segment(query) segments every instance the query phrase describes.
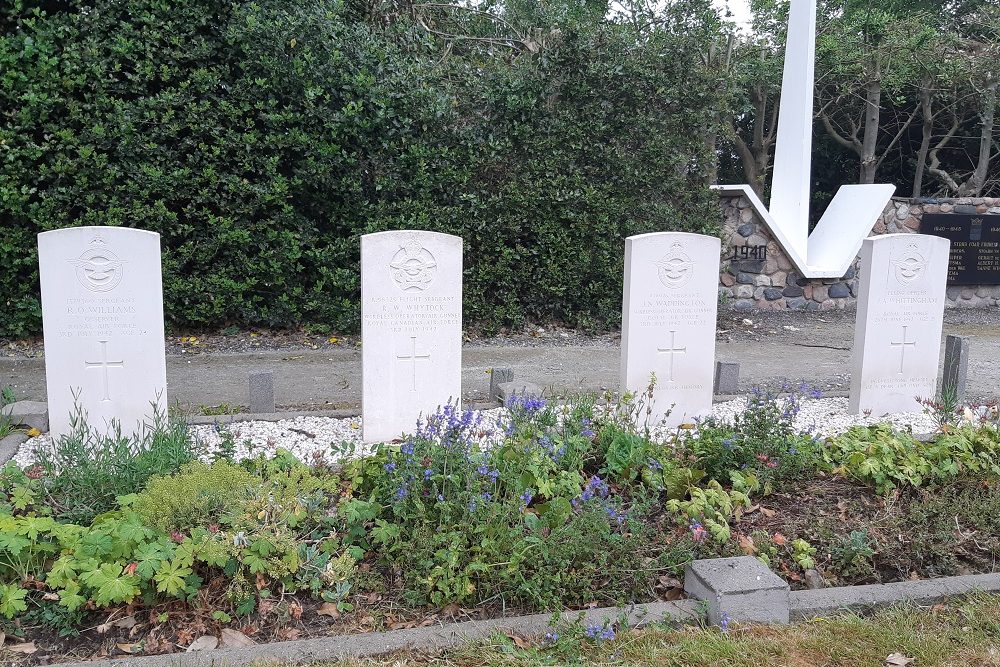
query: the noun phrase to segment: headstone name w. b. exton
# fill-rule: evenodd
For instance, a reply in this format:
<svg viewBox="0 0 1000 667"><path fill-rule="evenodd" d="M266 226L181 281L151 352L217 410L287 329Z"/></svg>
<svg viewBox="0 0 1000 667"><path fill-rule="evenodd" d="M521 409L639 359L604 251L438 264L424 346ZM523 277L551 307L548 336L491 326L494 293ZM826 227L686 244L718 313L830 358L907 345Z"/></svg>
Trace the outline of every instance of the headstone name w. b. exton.
<svg viewBox="0 0 1000 667"><path fill-rule="evenodd" d="M921 406L918 399L933 399L936 394L949 255L949 240L939 237L915 234L892 234L865 239L861 253L861 282L855 331L850 399L850 412L870 411L877 416L898 412L920 412Z"/></svg>
<svg viewBox="0 0 1000 667"><path fill-rule="evenodd" d="M362 385L363 437L366 442L391 440L406 432L413 432L420 415L427 416L446 403L459 401L461 396L462 238L455 236L427 231L392 231L365 235L361 240L362 298Z"/></svg>
<svg viewBox="0 0 1000 667"><path fill-rule="evenodd" d="M666 424L676 425L710 412L712 406L718 276L722 243L718 238L694 234L669 232L640 235L626 238L621 369L622 392L644 393L654 372L656 379L652 400L651 425L658 422L669 411Z"/></svg>
<svg viewBox="0 0 1000 667"><path fill-rule="evenodd" d="M86 414L89 426L105 432L114 419L126 434L134 432L150 422L155 406L165 416L167 404L160 243L157 233L127 228L103 227L76 227L38 234L39 263L50 431L54 437L68 433L75 400Z"/></svg>

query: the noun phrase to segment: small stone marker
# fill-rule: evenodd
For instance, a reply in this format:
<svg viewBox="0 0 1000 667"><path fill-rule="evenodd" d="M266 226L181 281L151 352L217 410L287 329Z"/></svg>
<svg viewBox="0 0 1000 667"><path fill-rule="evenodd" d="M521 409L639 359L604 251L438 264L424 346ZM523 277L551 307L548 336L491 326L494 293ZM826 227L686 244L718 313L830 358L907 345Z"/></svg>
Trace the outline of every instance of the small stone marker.
<svg viewBox="0 0 1000 667"><path fill-rule="evenodd" d="M626 239L623 311L621 374L622 391L644 394L654 372L656 376L650 425L658 423L669 410L666 425L674 426L711 411L712 406L718 281L721 247L719 238L695 234L667 232L633 236Z"/></svg>
<svg viewBox="0 0 1000 667"><path fill-rule="evenodd" d="M855 331L850 399L850 412L857 413L870 410L876 416L899 412L919 412L921 408L918 398L932 399L936 393L949 254L949 240L943 238L916 234L892 234L865 239L861 252L861 282Z"/></svg>
<svg viewBox="0 0 1000 667"><path fill-rule="evenodd" d="M53 437L68 433L75 392L91 427L105 432L113 419L120 423L123 433L131 434L150 421L154 404L166 416L167 406L160 242L157 233L128 228L106 227L78 227L39 233L38 243L49 419Z"/></svg>
<svg viewBox="0 0 1000 667"><path fill-rule="evenodd" d="M953 391L955 400L960 403L964 401L967 387L969 352L969 338L953 335L947 335L945 341L945 354L942 381L941 385L942 395L947 391Z"/></svg>
<svg viewBox="0 0 1000 667"><path fill-rule="evenodd" d="M714 393L720 395L734 395L738 393L740 364L735 362L725 362L717 361L715 369L714 388Z"/></svg>
<svg viewBox="0 0 1000 667"><path fill-rule="evenodd" d="M498 401L503 402L500 393L499 385L514 381L514 372L512 368L506 367L500 368L492 368L490 374L489 402Z"/></svg>
<svg viewBox="0 0 1000 667"><path fill-rule="evenodd" d="M272 371L262 371L249 374L248 390L249 388L249 409L252 414L266 414L275 412L274 384L273 381L274 377Z"/></svg>
<svg viewBox="0 0 1000 667"><path fill-rule="evenodd" d="M413 431L421 415L427 416L449 402L458 402L461 397L462 255L463 243L460 237L427 231L392 231L365 235L361 240L362 304L362 385L363 440L367 442L387 441Z"/></svg>
<svg viewBox="0 0 1000 667"><path fill-rule="evenodd" d="M789 599L790 587L758 559L750 556L697 560L687 565L684 580L685 593L706 603L710 623L717 626L733 622L788 623L790 607Z"/></svg>

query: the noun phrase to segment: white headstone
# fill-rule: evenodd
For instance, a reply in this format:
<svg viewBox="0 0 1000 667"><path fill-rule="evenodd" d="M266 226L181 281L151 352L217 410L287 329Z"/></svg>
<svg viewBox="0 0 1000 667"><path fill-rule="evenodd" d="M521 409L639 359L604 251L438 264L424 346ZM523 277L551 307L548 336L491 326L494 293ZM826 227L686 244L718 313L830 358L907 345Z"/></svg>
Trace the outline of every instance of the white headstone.
<svg viewBox="0 0 1000 667"><path fill-rule="evenodd" d="M715 342L721 243L718 238L695 234L669 232L633 236L626 239L623 309L621 372L622 391L645 393L652 374L656 376L650 425L658 423L669 410L666 424L674 426L710 412L712 407Z"/></svg>
<svg viewBox="0 0 1000 667"><path fill-rule="evenodd" d="M392 231L364 235L361 239L362 303L362 385L363 439L367 442L387 441L414 431L418 417L428 415L449 402L458 402L461 397L462 287L463 242L460 237L427 231Z"/></svg>
<svg viewBox="0 0 1000 667"><path fill-rule="evenodd" d="M165 415L167 403L160 244L158 233L117 227L76 227L38 234L39 261L50 432L55 436L67 433L75 400L85 412L89 426L105 432L114 419L128 435L150 422L154 402Z"/></svg>
<svg viewBox="0 0 1000 667"><path fill-rule="evenodd" d="M891 234L866 239L862 245L860 289L854 340L850 408L852 414L870 410L876 416L898 412L918 412L922 409L917 398L935 398L941 341L950 242L942 237L914 234Z"/></svg>

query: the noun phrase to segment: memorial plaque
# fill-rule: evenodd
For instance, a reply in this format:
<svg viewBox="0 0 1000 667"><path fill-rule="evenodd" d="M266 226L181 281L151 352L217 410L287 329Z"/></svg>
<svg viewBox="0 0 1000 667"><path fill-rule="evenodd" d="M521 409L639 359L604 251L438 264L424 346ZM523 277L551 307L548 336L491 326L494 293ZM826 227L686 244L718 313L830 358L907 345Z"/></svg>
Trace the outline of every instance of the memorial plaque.
<svg viewBox="0 0 1000 667"><path fill-rule="evenodd" d="M1000 285L1000 215L934 214L924 214L921 223L921 233L950 239L951 245L949 257L948 285Z"/></svg>
<svg viewBox="0 0 1000 667"><path fill-rule="evenodd" d="M674 426L709 413L712 407L716 319L718 299L717 289L721 243L718 238L695 234L667 232L634 236L626 238L621 367L622 390L643 394L653 373L656 377L649 426L660 422L668 412L665 424Z"/></svg>
<svg viewBox="0 0 1000 667"><path fill-rule="evenodd" d="M89 426L105 432L113 420L119 423L124 433L131 434L150 421L155 403L165 416L167 404L160 245L158 233L115 227L78 227L39 233L38 243L50 432L55 438L68 432L75 400L85 412Z"/></svg>
<svg viewBox="0 0 1000 667"><path fill-rule="evenodd" d="M849 407L853 414L869 411L877 417L890 413L923 411L918 399L933 399L936 394L942 331L948 258L948 240L936 236L904 233L870 237L863 242L861 253L861 277L855 333Z"/></svg>
<svg viewBox="0 0 1000 667"><path fill-rule="evenodd" d="M367 442L387 441L415 431L418 418L434 413L438 407L461 399L462 261L462 238L455 236L427 231L393 231L364 235L361 240L362 304L362 409L363 439Z"/></svg>

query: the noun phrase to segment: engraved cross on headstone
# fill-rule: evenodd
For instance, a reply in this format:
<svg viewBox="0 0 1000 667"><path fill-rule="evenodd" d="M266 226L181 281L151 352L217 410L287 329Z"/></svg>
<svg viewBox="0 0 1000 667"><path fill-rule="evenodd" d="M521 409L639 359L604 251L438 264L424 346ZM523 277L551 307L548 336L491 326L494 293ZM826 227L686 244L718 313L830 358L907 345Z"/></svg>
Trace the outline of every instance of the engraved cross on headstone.
<svg viewBox="0 0 1000 667"><path fill-rule="evenodd" d="M675 354L682 354L686 353L686 347L681 348L677 348L675 342L676 333L675 329L670 331L671 336L670 347L666 348L657 348L657 351L661 353L667 353L670 355L669 372L669 382L674 382L674 360Z"/></svg>
<svg viewBox="0 0 1000 667"><path fill-rule="evenodd" d="M432 355L428 354L418 355L416 348L416 336L411 336L412 346L412 350L409 356L397 355L397 359L403 361L409 361L412 366L412 391L416 391L416 364L417 360L430 360Z"/></svg>
<svg viewBox="0 0 1000 667"><path fill-rule="evenodd" d="M102 357L102 360L94 362L85 361L85 369L98 368L103 368L103 395L102 402L111 400L109 392L109 377L108 368L124 368L124 361L108 361L107 356L107 340L100 340Z"/></svg>
<svg viewBox="0 0 1000 667"><path fill-rule="evenodd" d="M907 346L916 347L916 341L907 341L907 325L902 325L903 332L902 341L896 342L890 341L890 346L900 348L900 361L899 374L903 374L905 354L905 350Z"/></svg>

